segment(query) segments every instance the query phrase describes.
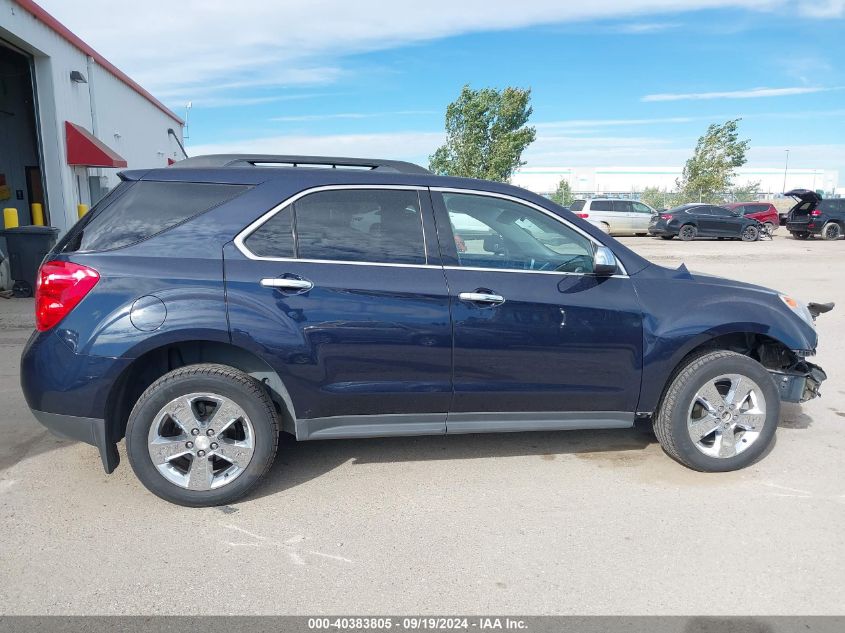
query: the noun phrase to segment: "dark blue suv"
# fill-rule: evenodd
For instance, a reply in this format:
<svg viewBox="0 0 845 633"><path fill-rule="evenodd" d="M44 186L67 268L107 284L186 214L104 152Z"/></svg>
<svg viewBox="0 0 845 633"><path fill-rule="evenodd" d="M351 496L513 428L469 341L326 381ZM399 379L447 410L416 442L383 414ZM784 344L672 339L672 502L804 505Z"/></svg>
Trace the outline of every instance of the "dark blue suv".
<svg viewBox="0 0 845 633"><path fill-rule="evenodd" d="M818 344L813 318L829 306L809 305L760 287L653 265L577 216L542 197L505 184L433 175L418 166L394 161L288 156L208 156L188 159L171 168L123 172L122 182L63 237L41 266L36 300L36 329L22 356L21 379L27 402L40 422L58 433L97 446L107 473L119 464L117 444L125 436L128 459L144 486L169 501L190 506L225 504L242 496L266 473L276 454L280 430L308 439L569 429L627 428L642 423L652 426L667 454L700 472L740 469L762 455L774 436L781 400L800 402L816 396L825 373L807 361Z"/></svg>

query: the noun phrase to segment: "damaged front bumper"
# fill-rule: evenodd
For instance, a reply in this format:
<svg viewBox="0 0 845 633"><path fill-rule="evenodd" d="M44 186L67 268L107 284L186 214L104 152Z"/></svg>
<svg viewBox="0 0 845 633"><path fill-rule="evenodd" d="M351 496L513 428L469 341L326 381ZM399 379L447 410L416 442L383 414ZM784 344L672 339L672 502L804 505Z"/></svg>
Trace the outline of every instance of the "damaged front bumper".
<svg viewBox="0 0 845 633"><path fill-rule="evenodd" d="M802 360L786 370L769 370L778 386L781 400L786 402L803 403L820 395L820 385L827 377L826 373L818 366Z"/></svg>

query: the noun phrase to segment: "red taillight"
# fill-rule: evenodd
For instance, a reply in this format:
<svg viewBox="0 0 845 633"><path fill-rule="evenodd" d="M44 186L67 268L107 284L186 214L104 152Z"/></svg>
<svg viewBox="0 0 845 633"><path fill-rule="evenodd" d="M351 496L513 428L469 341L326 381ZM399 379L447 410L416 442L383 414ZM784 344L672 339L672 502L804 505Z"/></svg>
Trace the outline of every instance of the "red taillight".
<svg viewBox="0 0 845 633"><path fill-rule="evenodd" d="M39 331L45 331L56 325L60 321L76 306L99 281L99 275L97 271L89 267L70 262L60 261L50 261L43 263L39 270L35 293L36 327Z"/></svg>
<svg viewBox="0 0 845 633"><path fill-rule="evenodd" d="M577 213L576 215L580 218L584 219L589 217L589 214L587 213Z"/></svg>
<svg viewBox="0 0 845 633"><path fill-rule="evenodd" d="M814 210L811 212L811 216L816 217L820 216L822 214L820 210Z"/></svg>
<svg viewBox="0 0 845 633"><path fill-rule="evenodd" d="M674 217L670 214L661 214L660 217L663 220L668 221L672 219Z"/></svg>

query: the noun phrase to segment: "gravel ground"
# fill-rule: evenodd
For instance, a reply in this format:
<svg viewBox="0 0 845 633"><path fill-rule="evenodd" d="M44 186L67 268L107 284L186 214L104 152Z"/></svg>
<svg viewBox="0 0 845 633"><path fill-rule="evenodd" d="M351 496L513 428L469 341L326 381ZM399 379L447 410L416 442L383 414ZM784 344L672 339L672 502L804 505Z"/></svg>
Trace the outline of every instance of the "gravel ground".
<svg viewBox="0 0 845 633"><path fill-rule="evenodd" d="M845 518L845 285L842 281L845 243L798 242L779 235L771 242L746 243L628 238L622 241L656 262L772 286L807 299L838 302L837 310L819 319L820 345L817 360L830 375L823 397L801 406L785 405L775 446L764 460L740 472L710 475L689 471L667 458L653 439L633 431L571 432L285 443L267 481L250 498L232 507L193 510L166 504L144 490L125 462L112 477L104 475L95 448L56 439L38 425L25 406L18 384L18 359L30 329L31 300L0 300L0 526L0 612L8 614L322 614L331 613L698 614L845 614L845 546L841 527Z"/></svg>

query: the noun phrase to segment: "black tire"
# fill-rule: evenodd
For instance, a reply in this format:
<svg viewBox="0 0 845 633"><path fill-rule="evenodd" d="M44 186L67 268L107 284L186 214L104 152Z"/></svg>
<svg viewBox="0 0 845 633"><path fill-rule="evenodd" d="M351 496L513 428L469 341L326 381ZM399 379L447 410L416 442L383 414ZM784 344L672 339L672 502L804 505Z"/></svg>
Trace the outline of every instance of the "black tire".
<svg viewBox="0 0 845 633"><path fill-rule="evenodd" d="M660 235L661 239L666 240L671 240L676 236L672 235Z"/></svg>
<svg viewBox="0 0 845 633"><path fill-rule="evenodd" d="M761 457L773 440L780 415L780 399L777 387L769 372L756 361L746 356L728 351L713 351L691 357L673 376L663 397L654 424L654 429L658 440L666 453L680 463L692 469L704 472L725 472L744 468ZM738 374L751 379L760 387L766 402L766 417L759 435L751 446L732 457L715 457L704 454L695 445L688 430L689 414L698 390L708 381L726 374Z"/></svg>
<svg viewBox="0 0 845 633"><path fill-rule="evenodd" d="M244 496L266 473L272 464L278 447L279 433L278 416L270 398L262 384L241 371L229 366L216 364L197 364L182 367L162 376L145 391L135 405L129 417L126 433L127 452L130 463L136 475L146 488L163 499L182 506L199 507L226 505ZM163 407L176 398L196 392L212 393L229 399L237 404L248 416L254 432L254 451L248 464L233 481L208 490L192 490L179 486L165 478L154 465L148 449L148 436L154 420Z"/></svg>
<svg viewBox="0 0 845 633"><path fill-rule="evenodd" d="M808 232L792 232L792 235L794 239L801 240L806 240L810 238L811 236L812 235Z"/></svg>
<svg viewBox="0 0 845 633"><path fill-rule="evenodd" d="M745 242L753 242L759 240L760 232L758 227L753 225L749 225L742 230L741 236L741 240Z"/></svg>
<svg viewBox="0 0 845 633"><path fill-rule="evenodd" d="M694 240L697 234L697 226L690 224L686 224L681 227L678 234L679 238L683 241L689 241Z"/></svg>
<svg viewBox="0 0 845 633"><path fill-rule="evenodd" d="M831 221L825 224L822 230L821 234L824 240L833 241L840 239L842 232L841 228L839 224Z"/></svg>

